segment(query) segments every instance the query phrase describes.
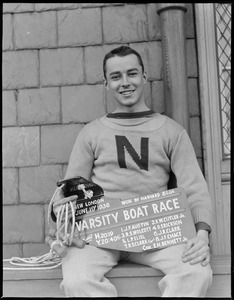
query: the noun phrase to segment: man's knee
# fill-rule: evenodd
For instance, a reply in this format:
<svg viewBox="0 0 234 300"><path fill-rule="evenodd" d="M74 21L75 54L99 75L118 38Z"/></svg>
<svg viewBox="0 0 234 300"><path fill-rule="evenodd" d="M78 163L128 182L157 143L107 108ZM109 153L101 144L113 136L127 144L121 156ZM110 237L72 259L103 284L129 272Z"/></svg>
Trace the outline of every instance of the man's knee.
<svg viewBox="0 0 234 300"><path fill-rule="evenodd" d="M192 272L192 276L194 279L194 284L199 284L205 288L203 289L208 289L210 286L212 282L212 271L210 265L211 264L205 265L207 266L202 266L201 263L200 263L193 265L191 270Z"/></svg>
<svg viewBox="0 0 234 300"><path fill-rule="evenodd" d="M63 278L63 279L60 285L61 290L63 290L67 297L68 296L72 296L70 297L81 295L79 296L83 296L86 293L88 281L89 281L84 274L80 274L79 276L75 278L76 277Z"/></svg>
<svg viewBox="0 0 234 300"><path fill-rule="evenodd" d="M212 282L212 278L213 274L210 264L209 264L205 266L201 266L201 270L200 274L202 274L203 279L207 282L208 282L209 287L210 286Z"/></svg>

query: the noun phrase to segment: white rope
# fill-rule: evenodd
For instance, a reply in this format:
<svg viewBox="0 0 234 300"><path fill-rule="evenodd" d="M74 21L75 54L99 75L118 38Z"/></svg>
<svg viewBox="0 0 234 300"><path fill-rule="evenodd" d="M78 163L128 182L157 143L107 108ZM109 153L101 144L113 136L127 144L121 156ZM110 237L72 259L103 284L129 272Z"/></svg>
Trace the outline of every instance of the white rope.
<svg viewBox="0 0 234 300"><path fill-rule="evenodd" d="M57 254L53 248L57 243L61 246L66 246L64 245L71 246L76 227L75 217L75 213L73 205L71 201L64 204L59 207L56 219L56 239L52 242L50 246L51 248L50 252L45 254L41 256L32 257L28 258L12 257L11 259L3 259L3 261L9 261L11 265L14 265L18 267L3 267L3 270L46 270L56 268L62 264L62 258ZM61 185L54 193L50 201L48 208L48 222L51 226L51 218L50 216L52 211L52 207L54 202L54 199L58 192L62 189L64 185ZM71 224L69 224L69 220L68 215L69 205L71 209Z"/></svg>

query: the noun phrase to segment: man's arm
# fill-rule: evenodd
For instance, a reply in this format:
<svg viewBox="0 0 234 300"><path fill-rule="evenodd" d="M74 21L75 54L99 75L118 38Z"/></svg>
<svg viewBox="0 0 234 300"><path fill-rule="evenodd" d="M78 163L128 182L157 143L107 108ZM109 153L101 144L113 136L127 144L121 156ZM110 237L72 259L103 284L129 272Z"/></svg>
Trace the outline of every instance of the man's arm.
<svg viewBox="0 0 234 300"><path fill-rule="evenodd" d="M190 209L195 223L197 234L195 238L188 241L185 252L182 257L184 262L190 262L191 264L200 263L204 265L208 264L210 260L209 241L209 234L211 230L212 210L211 201L206 182L198 164L192 144L186 131L185 130L181 132L173 146L171 157L172 170L176 177L178 186L184 187L188 200Z"/></svg>

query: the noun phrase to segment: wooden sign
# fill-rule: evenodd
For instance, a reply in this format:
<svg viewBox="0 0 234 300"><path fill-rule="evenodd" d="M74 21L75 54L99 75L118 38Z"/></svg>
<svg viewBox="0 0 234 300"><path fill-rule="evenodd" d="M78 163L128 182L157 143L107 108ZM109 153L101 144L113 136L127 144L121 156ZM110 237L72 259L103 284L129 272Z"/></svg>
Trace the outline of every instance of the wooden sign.
<svg viewBox="0 0 234 300"><path fill-rule="evenodd" d="M133 252L140 252L164 248L178 244L185 243L196 235L195 227L192 218L184 190L181 188L170 189L159 193L150 194L128 199L106 199L102 190L99 186L89 182L87 184L84 182L76 185L77 188L73 188L73 194L76 189L80 196L76 203L75 212L77 236L91 245L104 248Z"/></svg>

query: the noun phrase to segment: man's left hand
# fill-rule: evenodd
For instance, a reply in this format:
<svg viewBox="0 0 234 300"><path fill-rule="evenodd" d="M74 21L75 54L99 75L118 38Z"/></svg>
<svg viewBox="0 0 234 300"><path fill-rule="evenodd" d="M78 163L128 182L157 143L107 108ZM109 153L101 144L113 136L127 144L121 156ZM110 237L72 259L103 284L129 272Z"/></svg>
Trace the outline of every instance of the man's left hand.
<svg viewBox="0 0 234 300"><path fill-rule="evenodd" d="M182 256L183 263L184 262L190 262L190 264L202 263L201 264L202 266L206 266L210 261L210 254L209 241L208 232L205 230L199 230L197 233L196 237L188 241L186 245L186 248Z"/></svg>

